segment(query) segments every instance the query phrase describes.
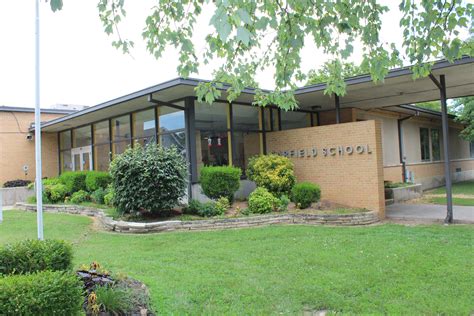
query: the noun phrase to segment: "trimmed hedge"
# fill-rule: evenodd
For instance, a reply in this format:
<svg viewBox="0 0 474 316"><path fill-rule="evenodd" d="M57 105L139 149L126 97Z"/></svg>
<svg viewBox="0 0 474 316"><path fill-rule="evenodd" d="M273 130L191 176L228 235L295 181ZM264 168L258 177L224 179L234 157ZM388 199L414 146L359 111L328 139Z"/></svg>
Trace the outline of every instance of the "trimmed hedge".
<svg viewBox="0 0 474 316"><path fill-rule="evenodd" d="M82 190L86 191L86 177L88 172L86 171L71 171L69 172L65 172L60 175L59 179L61 183L63 183L66 187L68 194L71 195L75 192Z"/></svg>
<svg viewBox="0 0 474 316"><path fill-rule="evenodd" d="M70 244L57 240L47 240L43 241L35 240L26 240L13 244L7 245L0 249L0 274L20 274L48 270L58 271L59 270L69 270L72 265L72 248Z"/></svg>
<svg viewBox="0 0 474 316"><path fill-rule="evenodd" d="M87 191L91 193L99 189L101 189L105 190L110 183L112 182L112 178L108 172L96 171L88 171L86 174L85 183Z"/></svg>
<svg viewBox="0 0 474 316"><path fill-rule="evenodd" d="M274 154L264 155L252 157L249 161L247 172L249 179L255 182L258 187L263 187L265 188L274 195L278 197L284 194L289 194L296 181L293 163L288 158Z"/></svg>
<svg viewBox="0 0 474 316"><path fill-rule="evenodd" d="M302 182L296 184L293 188L291 194L291 200L295 203L298 208L303 209L308 208L314 202L319 201L321 195L321 191L319 186L313 183L307 182Z"/></svg>
<svg viewBox="0 0 474 316"><path fill-rule="evenodd" d="M201 169L200 174L200 181L202 189L206 196L212 199L217 199L221 197L225 197L231 202L233 201L235 192L239 189L240 183L240 179L242 172L240 168L233 167L229 166L209 166Z"/></svg>
<svg viewBox="0 0 474 316"><path fill-rule="evenodd" d="M269 213L276 209L280 201L274 196L265 188L261 187L257 187L249 196L248 203L249 212L259 214Z"/></svg>
<svg viewBox="0 0 474 316"><path fill-rule="evenodd" d="M0 278L0 314L5 315L80 315L82 311L83 293L81 281L73 274L69 272L57 271L44 271L38 273L23 275L16 275Z"/></svg>
<svg viewBox="0 0 474 316"><path fill-rule="evenodd" d="M3 186L5 188L17 187L21 187L28 186L31 182L30 180L26 180L16 179L18 180L14 180L6 181Z"/></svg>

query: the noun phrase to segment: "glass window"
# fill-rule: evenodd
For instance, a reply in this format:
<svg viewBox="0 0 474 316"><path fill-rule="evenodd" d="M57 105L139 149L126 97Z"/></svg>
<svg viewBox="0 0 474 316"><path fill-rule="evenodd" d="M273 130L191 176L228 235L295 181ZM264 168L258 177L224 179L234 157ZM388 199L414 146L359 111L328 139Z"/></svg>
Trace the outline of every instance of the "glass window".
<svg viewBox="0 0 474 316"><path fill-rule="evenodd" d="M227 132L205 131L196 131L196 139L198 151L197 153L198 171L203 166L220 166L229 164L228 143Z"/></svg>
<svg viewBox="0 0 474 316"><path fill-rule="evenodd" d="M311 126L311 113L300 112L294 111L281 111L281 129L284 130L300 128L309 127Z"/></svg>
<svg viewBox="0 0 474 316"><path fill-rule="evenodd" d="M244 174L247 167L249 159L254 156L260 154L260 133L256 132L252 133L244 132L234 132L233 136L234 146L235 151L232 156L233 164L235 166L241 168Z"/></svg>
<svg viewBox="0 0 474 316"><path fill-rule="evenodd" d="M158 107L158 119L159 133L163 133L176 130L183 129L185 128L185 115L183 110L178 109L165 106Z"/></svg>
<svg viewBox="0 0 474 316"><path fill-rule="evenodd" d="M93 125L94 135L94 144L102 144L110 142L109 127L109 121L103 121Z"/></svg>
<svg viewBox="0 0 474 316"><path fill-rule="evenodd" d="M133 134L134 138L154 138L156 133L155 118L155 110L153 109L137 112L132 114L133 122Z"/></svg>
<svg viewBox="0 0 474 316"><path fill-rule="evenodd" d="M440 137L440 133L439 129L431 129L431 144L433 161L437 161L441 160L441 156Z"/></svg>
<svg viewBox="0 0 474 316"><path fill-rule="evenodd" d="M175 146L180 153L184 156L186 155L186 139L185 132L183 131L175 131L177 132L167 133L159 136L160 144L164 147L168 147Z"/></svg>
<svg viewBox="0 0 474 316"><path fill-rule="evenodd" d="M474 141L471 141L470 144L470 157L473 158L474 158Z"/></svg>
<svg viewBox="0 0 474 316"><path fill-rule="evenodd" d="M119 141L121 142L116 142L112 144L112 152L114 156L122 153L129 147L130 143L130 141Z"/></svg>
<svg viewBox="0 0 474 316"><path fill-rule="evenodd" d="M249 131L257 131L261 129L259 122L260 117L259 112L260 112L260 108L256 106L249 106L234 104L232 106L233 126L234 130Z"/></svg>
<svg viewBox="0 0 474 316"><path fill-rule="evenodd" d="M73 129L73 146L74 148L86 146L91 145L91 139L92 141L91 133L91 129L90 124L89 126L81 127L82 128Z"/></svg>
<svg viewBox="0 0 474 316"><path fill-rule="evenodd" d="M420 136L421 156L421 160L424 161L429 161L430 159L429 137L429 129L427 128L420 128Z"/></svg>
<svg viewBox="0 0 474 316"><path fill-rule="evenodd" d="M71 148L71 131L65 131L60 133L60 150L69 149Z"/></svg>
<svg viewBox="0 0 474 316"><path fill-rule="evenodd" d="M67 171L72 171L72 167L71 150L60 151L61 170L61 173Z"/></svg>
<svg viewBox="0 0 474 316"><path fill-rule="evenodd" d="M227 112L228 104L224 103L214 103L210 105L206 103L200 103L196 102L195 107L195 124L197 130L227 130Z"/></svg>
<svg viewBox="0 0 474 316"><path fill-rule="evenodd" d="M129 115L125 115L111 120L112 132L112 140L115 141L121 141L130 139L131 136L130 131L130 117Z"/></svg>
<svg viewBox="0 0 474 316"><path fill-rule="evenodd" d="M95 145L94 148L94 170L105 171L107 171L109 167L110 159L110 144L103 144L101 145Z"/></svg>

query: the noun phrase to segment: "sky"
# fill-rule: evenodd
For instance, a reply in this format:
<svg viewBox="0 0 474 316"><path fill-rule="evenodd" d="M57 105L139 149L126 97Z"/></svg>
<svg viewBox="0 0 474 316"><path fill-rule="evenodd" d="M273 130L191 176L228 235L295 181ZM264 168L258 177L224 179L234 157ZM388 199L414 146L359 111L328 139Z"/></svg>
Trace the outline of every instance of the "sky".
<svg viewBox="0 0 474 316"><path fill-rule="evenodd" d="M176 51L168 49L162 58L157 60L146 52L141 35L146 15L154 0L126 1L127 18L120 28L123 37L133 39L136 45L129 56L112 47L111 43L113 39L105 34L98 16L97 0L64 0L64 9L53 14L48 3L42 1L40 5L40 31L41 107L48 108L55 104L70 104L90 106L178 77L176 70L178 63ZM35 97L34 89L35 27L35 0L0 0L0 105L34 107ZM401 15L398 9L398 1L385 0L380 2L390 7L390 12L384 15L381 40L400 43L402 38L399 23ZM316 69L328 58L309 43L302 52L302 66L304 70ZM195 41L198 53L204 49L204 35L212 28L207 24L213 10L205 10L204 15L199 19ZM259 74L256 78L262 88L272 88L273 74L270 70ZM212 67L202 67L200 73L191 76L209 80L212 75ZM360 48L356 48L354 62L360 57Z"/></svg>

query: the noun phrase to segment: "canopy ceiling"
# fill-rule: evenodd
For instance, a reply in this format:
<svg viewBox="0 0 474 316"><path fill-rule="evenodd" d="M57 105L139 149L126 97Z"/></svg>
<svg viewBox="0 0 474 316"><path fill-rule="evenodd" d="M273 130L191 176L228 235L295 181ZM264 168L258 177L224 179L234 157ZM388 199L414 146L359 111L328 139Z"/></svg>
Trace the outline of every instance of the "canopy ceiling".
<svg viewBox="0 0 474 316"><path fill-rule="evenodd" d="M440 95L437 87L429 77L413 80L412 73L409 68L392 69L382 83L374 84L368 75L350 78L346 79L347 89L346 95L340 98L340 108L354 107L364 109L382 108L427 101L438 100ZM201 80L177 78L97 105L42 124L44 132L55 132L88 124L112 117L149 107L153 104L148 101L148 95L152 95L153 99L168 102L188 96L195 96L194 89ZM466 57L451 64L446 61L441 61L434 63L432 74L439 79L439 75L446 75L447 97L452 98L474 95L474 58ZM335 105L334 97L323 94L326 84L319 84L296 89L295 95L301 109L323 110L333 109ZM246 88L236 102L242 102L249 103L253 101L254 90Z"/></svg>

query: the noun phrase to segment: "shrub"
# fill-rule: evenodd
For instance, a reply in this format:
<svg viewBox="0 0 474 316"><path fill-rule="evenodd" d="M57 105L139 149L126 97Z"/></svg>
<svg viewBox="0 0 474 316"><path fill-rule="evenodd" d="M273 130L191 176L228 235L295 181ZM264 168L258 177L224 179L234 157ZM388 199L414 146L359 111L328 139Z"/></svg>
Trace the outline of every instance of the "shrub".
<svg viewBox="0 0 474 316"><path fill-rule="evenodd" d="M296 180L294 175L293 164L290 159L278 155L273 154L269 155L265 155L252 157L249 161L247 172L249 179L255 182L258 187L263 187L265 188L276 196L280 196L283 194L288 194L291 190Z"/></svg>
<svg viewBox="0 0 474 316"><path fill-rule="evenodd" d="M79 204L85 202L89 200L89 194L85 191L83 189L72 194L70 201L71 203L75 204Z"/></svg>
<svg viewBox="0 0 474 316"><path fill-rule="evenodd" d="M105 194L106 196L106 190L102 189L104 188L99 188L92 193L91 193L90 197L92 202L99 204L104 204Z"/></svg>
<svg viewBox="0 0 474 316"><path fill-rule="evenodd" d="M107 186L112 182L112 178L108 172L96 171L88 171L86 174L85 183L87 191L92 193L93 192L99 189L103 189L103 190L107 189Z"/></svg>
<svg viewBox="0 0 474 316"><path fill-rule="evenodd" d="M184 214L197 215L199 211L202 207L203 202L202 204L200 201L194 199L190 200L187 206L182 209L182 210Z"/></svg>
<svg viewBox="0 0 474 316"><path fill-rule="evenodd" d="M3 186L4 188L15 187L21 187L28 186L31 182L30 180L26 180L16 179L18 180L14 180L6 181Z"/></svg>
<svg viewBox="0 0 474 316"><path fill-rule="evenodd" d="M251 213L255 213L260 214L272 212L276 207L278 203L278 199L273 196L266 188L258 187L250 194L248 202L248 207Z"/></svg>
<svg viewBox="0 0 474 316"><path fill-rule="evenodd" d="M85 181L87 172L85 171L71 171L69 172L65 172L60 175L59 180L66 186L68 194L72 195L74 193L78 191L82 190L86 191L86 186Z"/></svg>
<svg viewBox="0 0 474 316"><path fill-rule="evenodd" d="M114 201L115 191L109 186L106 191L106 194L104 196L104 204L108 206L112 206L114 205Z"/></svg>
<svg viewBox="0 0 474 316"><path fill-rule="evenodd" d="M319 186L313 183L307 182L302 182L296 184L293 188L291 194L291 200L295 203L298 208L303 209L311 206L311 203L319 201L321 193Z"/></svg>
<svg viewBox="0 0 474 316"><path fill-rule="evenodd" d="M54 203L63 202L67 193L67 189L65 185L60 183L55 183L57 184L45 184L43 188L43 199L46 202Z"/></svg>
<svg viewBox="0 0 474 316"><path fill-rule="evenodd" d="M240 179L242 172L240 168L233 167L227 166L209 166L201 169L200 176L200 181L203 192L211 199L217 199L221 197L226 197L229 201L233 201L234 196L235 192L239 189L240 183Z"/></svg>
<svg viewBox="0 0 474 316"><path fill-rule="evenodd" d="M0 274L19 274L28 273L46 270L67 270L71 268L72 256L72 248L70 244L57 240L47 240L43 241L35 240L25 240L18 243L7 245L0 249Z"/></svg>
<svg viewBox="0 0 474 316"><path fill-rule="evenodd" d="M215 206L219 215L223 215L230 207L230 203L227 197L221 197L216 201Z"/></svg>
<svg viewBox="0 0 474 316"><path fill-rule="evenodd" d="M3 315L79 315L82 310L82 285L78 278L73 274L61 271L45 271L37 273L24 275L17 275L0 278L0 313Z"/></svg>
<svg viewBox="0 0 474 316"><path fill-rule="evenodd" d="M289 211L288 210L288 206L290 202L290 200L287 195L283 195L279 198L278 205L278 211L283 212Z"/></svg>
<svg viewBox="0 0 474 316"><path fill-rule="evenodd" d="M204 217L211 217L221 215L226 211L221 208L222 207L216 207L216 203L214 202L208 202L204 203L201 203L201 207L200 208L197 212L198 215Z"/></svg>
<svg viewBox="0 0 474 316"><path fill-rule="evenodd" d="M145 147L137 146L128 149L122 154L115 157L111 164L110 168L113 181L113 186L115 191L114 204L120 213L143 210L154 212L166 211L174 207L185 194L187 181L187 164L183 157L175 147L165 148L155 144L150 144Z"/></svg>

